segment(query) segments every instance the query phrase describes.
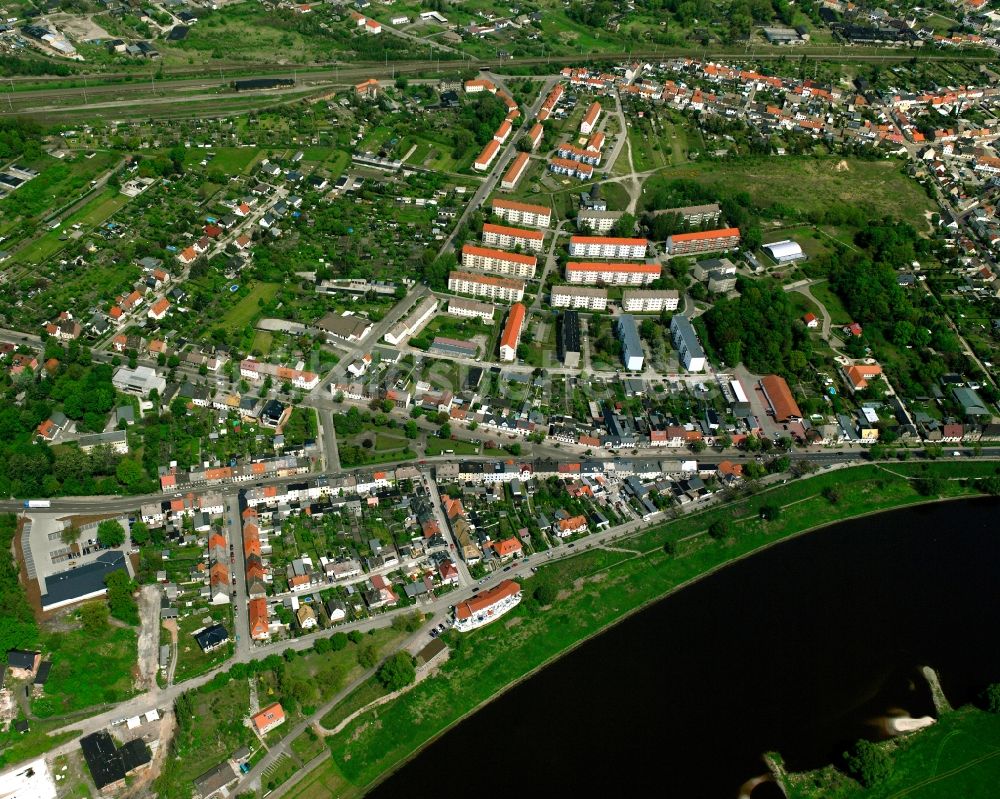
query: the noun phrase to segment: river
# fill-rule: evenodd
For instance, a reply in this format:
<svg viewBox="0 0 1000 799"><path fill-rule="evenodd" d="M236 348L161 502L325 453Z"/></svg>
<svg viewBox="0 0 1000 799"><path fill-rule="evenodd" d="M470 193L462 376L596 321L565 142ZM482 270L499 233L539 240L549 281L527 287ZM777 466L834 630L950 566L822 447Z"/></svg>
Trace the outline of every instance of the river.
<svg viewBox="0 0 1000 799"><path fill-rule="evenodd" d="M457 725L369 793L370 799L391 799L414 791L440 799L518 795L616 796L651 788L668 797L733 799L747 780L766 772L761 754L777 749L793 771L829 764L857 737L883 738L882 723L888 715L935 715L930 691L918 668L929 664L938 671L946 695L955 706L969 701L1000 673L1000 580L1000 501L983 499L910 508L835 525L772 547L662 600L576 649ZM772 784L754 789L752 799L781 795Z"/></svg>

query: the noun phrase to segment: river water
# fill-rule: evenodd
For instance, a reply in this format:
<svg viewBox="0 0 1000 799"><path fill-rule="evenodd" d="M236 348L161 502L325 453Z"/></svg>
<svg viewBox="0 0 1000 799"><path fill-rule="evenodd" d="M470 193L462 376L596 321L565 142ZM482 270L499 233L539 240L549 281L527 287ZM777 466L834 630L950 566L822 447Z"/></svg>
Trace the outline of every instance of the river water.
<svg viewBox="0 0 1000 799"><path fill-rule="evenodd" d="M518 795L612 797L652 788L659 796L733 799L747 780L767 772L760 755L777 749L793 771L829 764L857 737L882 738L885 717L935 715L930 693L918 667L931 664L938 672L947 698L956 705L972 700L986 684L1000 678L1000 501L982 499L907 509L840 524L791 540L736 564L644 610L562 658L449 731L369 794L374 799L425 793L439 799ZM780 795L766 783L752 791L753 799Z"/></svg>

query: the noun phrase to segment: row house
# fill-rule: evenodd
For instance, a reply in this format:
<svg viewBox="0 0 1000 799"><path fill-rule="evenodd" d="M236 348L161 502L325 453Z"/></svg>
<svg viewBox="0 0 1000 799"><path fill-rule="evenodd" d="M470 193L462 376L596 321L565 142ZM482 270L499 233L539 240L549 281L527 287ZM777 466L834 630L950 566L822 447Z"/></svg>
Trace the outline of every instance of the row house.
<svg viewBox="0 0 1000 799"><path fill-rule="evenodd" d="M467 269L471 269L514 277L530 279L535 276L537 265L537 260L536 256L505 252L500 250L481 247L471 244L464 244L462 250L462 265ZM511 236L507 233L493 235L498 239L510 240Z"/></svg>
<svg viewBox="0 0 1000 799"><path fill-rule="evenodd" d="M522 300L524 295L525 285L523 281L514 279L497 277L461 271L454 271L449 274L448 287L449 291L467 295L487 297L493 300L500 300L508 302L518 302Z"/></svg>
<svg viewBox="0 0 1000 799"><path fill-rule="evenodd" d="M661 276L661 266L656 263L611 263L589 262L569 262L566 266L566 280L571 284L591 284L602 283L610 285L643 285L651 283Z"/></svg>

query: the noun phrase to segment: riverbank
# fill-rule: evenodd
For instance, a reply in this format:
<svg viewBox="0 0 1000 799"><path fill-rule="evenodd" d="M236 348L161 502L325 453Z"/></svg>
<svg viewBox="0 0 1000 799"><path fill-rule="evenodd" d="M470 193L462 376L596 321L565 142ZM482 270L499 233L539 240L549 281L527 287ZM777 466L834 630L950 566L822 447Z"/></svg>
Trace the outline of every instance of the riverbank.
<svg viewBox="0 0 1000 799"><path fill-rule="evenodd" d="M329 741L333 758L302 782L296 796L359 795L461 719L592 636L667 595L765 547L840 520L942 498L970 497L976 493L973 487L948 478L933 486L939 497L926 495L928 478L982 477L996 472L996 463L957 462L926 464L867 465L815 475L703 512L682 517L616 543L614 549L592 549L565 561L542 568L534 578L524 581L525 601L509 618L469 636L448 635L454 653L439 675L394 702L358 718ZM560 593L553 608L541 609L530 596L537 586L548 583ZM705 532L713 521L726 521L731 536L725 541L712 540ZM760 510L765 505L782 507L778 518L762 522Z"/></svg>
<svg viewBox="0 0 1000 799"><path fill-rule="evenodd" d="M887 799L891 797L913 796L922 799L953 799L957 797L993 797L1000 782L1000 714L991 714L970 705L943 714L936 723L916 733L887 740L878 745L889 754L892 764L891 774L883 783L866 789L832 766L809 772L787 774L784 780L789 799Z"/></svg>

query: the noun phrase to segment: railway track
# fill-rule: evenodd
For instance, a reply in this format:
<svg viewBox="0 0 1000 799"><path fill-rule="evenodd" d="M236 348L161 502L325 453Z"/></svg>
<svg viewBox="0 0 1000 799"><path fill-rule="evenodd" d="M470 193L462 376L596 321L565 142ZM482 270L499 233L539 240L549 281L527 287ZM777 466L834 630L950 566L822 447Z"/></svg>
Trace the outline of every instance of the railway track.
<svg viewBox="0 0 1000 799"><path fill-rule="evenodd" d="M154 107L185 101L185 95L217 94L220 98L282 96L281 89L237 93L229 86L234 79L290 78L296 82L295 91L333 89L350 86L366 78L390 79L396 76L485 69L499 70L514 68L549 66L555 68L584 60L663 59L684 55L705 59L722 58L733 62L787 57L789 51L769 48L734 51L729 49L696 51L673 48L668 49L638 50L620 54L603 54L599 57L574 55L469 61L438 59L432 60L335 64L290 69L287 65L221 66L205 75L205 69L188 67L167 71L164 76L127 74L81 76L72 80L74 85L49 88L17 89L18 79L0 80L0 116L50 114L71 111L78 115L92 105L95 111L106 112L144 100ZM988 63L992 56L980 54L917 54L912 51L865 51L854 48L825 47L795 50L796 57L811 59L861 62L938 61L965 61ZM183 77L192 69L201 70L199 77ZM51 81L65 83L67 79L59 76ZM13 89L4 93L4 82Z"/></svg>

